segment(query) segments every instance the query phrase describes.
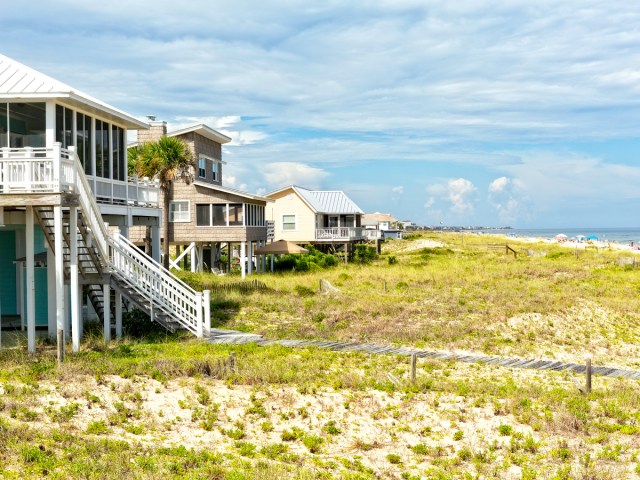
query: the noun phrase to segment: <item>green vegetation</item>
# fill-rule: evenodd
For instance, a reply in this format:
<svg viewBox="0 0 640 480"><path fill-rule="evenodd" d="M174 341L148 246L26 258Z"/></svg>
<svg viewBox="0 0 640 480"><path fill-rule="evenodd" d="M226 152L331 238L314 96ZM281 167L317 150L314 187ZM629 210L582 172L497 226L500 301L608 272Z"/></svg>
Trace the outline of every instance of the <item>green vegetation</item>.
<svg viewBox="0 0 640 480"><path fill-rule="evenodd" d="M97 335L89 335L79 353L69 353L63 366L57 366L54 346L40 344L36 355L27 354L23 344L0 351L0 478L195 478L232 479L465 479L469 478L598 479L636 478L640 471L640 398L637 380L595 377L593 392L586 395L579 390L583 377L567 372L508 369L494 366L419 359L415 384L410 382L410 358L335 352L314 348L244 345L211 345L186 336L164 334L142 339L129 338L104 344ZM509 244L519 252L517 257L486 247L496 239L458 235L418 235L413 240L387 243L382 255L368 264L338 265L328 271L259 275L267 287L250 291L222 290L212 298L212 324L258 332L273 337L355 340L536 358L555 358L582 362L588 354L598 363L638 368L638 299L640 280L635 270L617 266L615 253L594 251L554 255L559 246ZM238 280L197 274L188 279L206 282L230 282ZM320 293L318 280L327 279L340 292ZM233 372L218 367L233 352L237 367Z"/></svg>

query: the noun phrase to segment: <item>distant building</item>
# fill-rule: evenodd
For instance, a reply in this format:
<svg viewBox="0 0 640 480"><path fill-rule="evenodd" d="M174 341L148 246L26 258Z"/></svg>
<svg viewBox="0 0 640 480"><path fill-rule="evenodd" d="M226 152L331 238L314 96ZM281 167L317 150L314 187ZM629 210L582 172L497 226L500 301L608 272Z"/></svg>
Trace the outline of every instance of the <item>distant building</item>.
<svg viewBox="0 0 640 480"><path fill-rule="evenodd" d="M304 244L311 244L322 250L334 251L341 248L350 253L354 245L365 240L362 225L362 217L364 212L342 191L316 191L293 185L265 195L274 202L267 206L267 219L274 221L274 232L276 241L281 239Z"/></svg>

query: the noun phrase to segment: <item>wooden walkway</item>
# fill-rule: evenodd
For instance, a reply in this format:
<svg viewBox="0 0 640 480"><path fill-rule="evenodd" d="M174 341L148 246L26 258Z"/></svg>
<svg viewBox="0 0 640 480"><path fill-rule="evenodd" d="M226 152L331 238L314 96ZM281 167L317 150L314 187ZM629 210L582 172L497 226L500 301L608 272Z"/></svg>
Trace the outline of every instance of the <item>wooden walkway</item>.
<svg viewBox="0 0 640 480"><path fill-rule="evenodd" d="M359 352L373 354L385 354L406 356L410 357L415 353L418 358L459 361L469 363L496 365L511 368L520 368L558 371L567 370L584 375L586 371L586 364L568 363L557 361L533 359L529 360L504 357L498 357L479 355L469 355L409 348L405 347L393 347L364 343L326 341L316 340L268 340L259 335L230 330L212 329L208 342L215 344L238 344L255 343L261 346L276 345L291 347L315 347L342 352ZM629 370L616 368L592 366L592 375L628 378L640 380L640 371Z"/></svg>

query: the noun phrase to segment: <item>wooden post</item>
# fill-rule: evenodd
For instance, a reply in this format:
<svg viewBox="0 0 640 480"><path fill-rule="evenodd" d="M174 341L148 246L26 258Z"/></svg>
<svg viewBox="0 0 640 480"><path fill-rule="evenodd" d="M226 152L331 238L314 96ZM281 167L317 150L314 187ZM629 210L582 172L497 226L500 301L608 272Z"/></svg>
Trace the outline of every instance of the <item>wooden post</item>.
<svg viewBox="0 0 640 480"><path fill-rule="evenodd" d="M383 286L384 292L387 292L387 282L385 278L383 281Z"/></svg>
<svg viewBox="0 0 640 480"><path fill-rule="evenodd" d="M410 376L411 380L411 384L415 384L416 378L417 353L412 353L411 358L411 372Z"/></svg>
<svg viewBox="0 0 640 480"><path fill-rule="evenodd" d="M57 360L59 364L62 364L64 360L64 330L59 328L57 331Z"/></svg>
<svg viewBox="0 0 640 480"><path fill-rule="evenodd" d="M229 357L229 362L230 370L232 373L236 373L236 357L234 352L230 352Z"/></svg>
<svg viewBox="0 0 640 480"><path fill-rule="evenodd" d="M586 359L586 392L587 394L591 393L592 385L592 371L591 358Z"/></svg>

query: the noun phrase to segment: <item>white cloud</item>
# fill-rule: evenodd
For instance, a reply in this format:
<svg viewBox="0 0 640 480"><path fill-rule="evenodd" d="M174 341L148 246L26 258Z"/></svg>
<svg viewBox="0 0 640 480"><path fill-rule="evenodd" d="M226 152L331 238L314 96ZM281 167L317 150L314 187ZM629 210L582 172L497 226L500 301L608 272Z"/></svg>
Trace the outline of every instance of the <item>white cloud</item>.
<svg viewBox="0 0 640 480"><path fill-rule="evenodd" d="M404 186L396 186L391 189L391 191L394 193L398 195L402 195L404 192Z"/></svg>
<svg viewBox="0 0 640 480"><path fill-rule="evenodd" d="M446 216L458 221L470 220L475 211L477 189L470 180L463 178L459 178L438 182L427 187L427 192L429 196L424 206L428 213L432 221L441 220L444 216L443 212L446 208L447 213Z"/></svg>
<svg viewBox="0 0 640 480"><path fill-rule="evenodd" d="M271 188L278 188L290 185L296 185L308 188L320 188L323 182L329 175L329 173L319 168L311 166L307 164L295 162L275 162L264 165L261 170L265 181Z"/></svg>
<svg viewBox="0 0 640 480"><path fill-rule="evenodd" d="M506 177L501 177L492 181L489 186L489 192L496 193L503 191L506 188L510 181L511 180Z"/></svg>
<svg viewBox="0 0 640 480"><path fill-rule="evenodd" d="M463 178L448 181L448 199L451 204L451 212L457 215L464 216L471 215L474 211L474 201L473 196L476 190L476 189L472 182Z"/></svg>

